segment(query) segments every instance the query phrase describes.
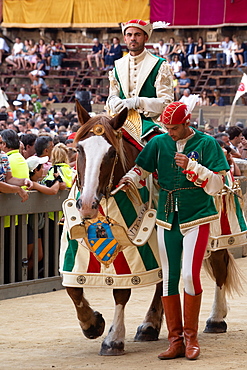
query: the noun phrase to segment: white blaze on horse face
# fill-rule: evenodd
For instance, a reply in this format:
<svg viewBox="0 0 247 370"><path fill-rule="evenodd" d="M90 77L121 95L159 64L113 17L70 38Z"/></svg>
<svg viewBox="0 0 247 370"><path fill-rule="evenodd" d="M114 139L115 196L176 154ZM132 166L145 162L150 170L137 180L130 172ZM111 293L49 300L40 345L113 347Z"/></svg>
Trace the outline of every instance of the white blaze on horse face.
<svg viewBox="0 0 247 370"><path fill-rule="evenodd" d="M97 216L98 209L92 208L93 204L97 198L97 190L99 183L100 168L102 163L103 158L108 151L111 146L102 136L92 136L85 140L77 142L82 146L85 154L86 166L85 165L84 184L83 189L80 198L82 201L82 207L80 210L82 217L86 218L93 218Z"/></svg>

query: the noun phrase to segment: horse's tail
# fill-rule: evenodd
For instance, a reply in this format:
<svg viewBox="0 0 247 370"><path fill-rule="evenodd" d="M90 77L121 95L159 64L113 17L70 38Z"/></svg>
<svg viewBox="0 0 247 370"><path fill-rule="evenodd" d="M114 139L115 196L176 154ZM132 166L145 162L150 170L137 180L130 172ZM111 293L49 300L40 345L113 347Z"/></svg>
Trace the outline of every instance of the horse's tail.
<svg viewBox="0 0 247 370"><path fill-rule="evenodd" d="M231 297L233 297L234 293L236 293L240 296L242 295L244 291L243 287L243 283L247 281L243 274L236 262L233 255L227 249L225 250L228 256L227 267L227 271L226 278L224 282L224 286L227 294ZM203 263L206 273L216 282L216 278L214 274L211 261L212 261L212 254L209 258L205 259ZM217 252L213 252L211 253L215 253Z"/></svg>

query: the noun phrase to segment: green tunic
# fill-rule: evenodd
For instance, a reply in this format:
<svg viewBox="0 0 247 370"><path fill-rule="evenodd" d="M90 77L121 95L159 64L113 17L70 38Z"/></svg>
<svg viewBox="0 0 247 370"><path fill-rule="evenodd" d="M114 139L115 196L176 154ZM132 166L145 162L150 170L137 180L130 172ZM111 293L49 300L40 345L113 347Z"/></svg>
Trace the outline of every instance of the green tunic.
<svg viewBox="0 0 247 370"><path fill-rule="evenodd" d="M148 143L136 159L136 163L145 170L151 172L157 170L158 174L159 184L161 188L160 190L157 215L157 223L167 229L171 229L175 213L177 210L180 229L183 229L209 222L218 218L218 214L214 204L213 197L207 194L203 188L195 186L193 182L189 181L184 173L182 168L176 165L174 158L177 151L176 144L167 133L155 137ZM190 157L194 157L201 165L214 172L229 170L229 166L222 150L214 138L195 130L195 134L186 143L183 153Z"/></svg>

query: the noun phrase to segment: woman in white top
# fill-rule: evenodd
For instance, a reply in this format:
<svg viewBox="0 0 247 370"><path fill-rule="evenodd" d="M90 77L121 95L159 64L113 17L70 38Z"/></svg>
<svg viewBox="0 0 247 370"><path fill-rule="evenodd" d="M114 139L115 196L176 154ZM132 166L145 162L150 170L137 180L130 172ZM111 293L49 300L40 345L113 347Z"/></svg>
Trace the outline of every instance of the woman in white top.
<svg viewBox="0 0 247 370"><path fill-rule="evenodd" d="M171 67L174 75L178 78L180 77L180 74L182 70L182 64L180 60L179 62L179 57L177 54L173 56L173 59L171 63Z"/></svg>

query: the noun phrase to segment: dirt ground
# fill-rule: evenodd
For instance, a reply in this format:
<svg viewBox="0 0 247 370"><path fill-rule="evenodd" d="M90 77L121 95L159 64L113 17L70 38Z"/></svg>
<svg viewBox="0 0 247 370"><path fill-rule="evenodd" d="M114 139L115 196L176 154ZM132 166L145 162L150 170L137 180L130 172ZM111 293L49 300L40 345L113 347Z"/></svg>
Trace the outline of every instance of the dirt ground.
<svg viewBox="0 0 247 370"><path fill-rule="evenodd" d="M90 341L83 336L79 327L72 302L64 290L43 294L0 301L0 366L1 370L24 369L40 370L53 369L87 369L114 370L171 369L196 370L205 369L210 370L247 369L247 286L245 286L245 294L240 297L236 296L228 300L230 308L227 318L228 332L224 334L204 334L203 330L211 309L213 299L214 283L202 272L202 279L204 290L202 307L200 316L199 337L201 348L201 355L197 361L189 361L185 358L166 361L160 361L156 356L167 347L167 332L164 324L161 332L160 340L156 342L136 343L133 339L137 327L142 321L153 293L154 287L136 289L132 291L132 297L126 308L126 342L125 347L126 355L117 357L103 357L98 355L102 338ZM86 295L94 309L99 310L106 320L106 330L103 337L109 329L114 312L112 295L110 289L99 292L95 289L85 289ZM247 257L236 261L247 277Z"/></svg>

